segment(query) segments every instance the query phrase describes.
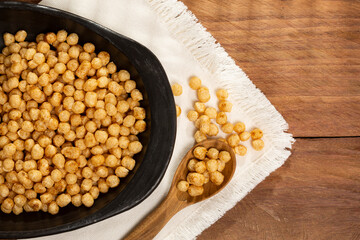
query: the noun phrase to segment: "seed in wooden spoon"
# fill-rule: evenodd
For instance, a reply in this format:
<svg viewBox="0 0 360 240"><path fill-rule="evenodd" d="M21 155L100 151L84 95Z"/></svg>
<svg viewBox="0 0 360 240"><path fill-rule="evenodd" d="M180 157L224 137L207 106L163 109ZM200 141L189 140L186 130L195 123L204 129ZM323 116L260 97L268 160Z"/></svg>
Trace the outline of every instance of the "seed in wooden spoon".
<svg viewBox="0 0 360 240"><path fill-rule="evenodd" d="M231 156L229 152L225 151L221 151L219 154L219 159L225 163L226 163L231 160Z"/></svg>
<svg viewBox="0 0 360 240"><path fill-rule="evenodd" d="M198 173L203 173L205 172L207 168L205 162L203 161L199 161L201 162L197 162L195 165L195 171Z"/></svg>
<svg viewBox="0 0 360 240"><path fill-rule="evenodd" d="M189 160L189 161L187 165L188 170L191 171L195 171L195 166L198 161L196 159L193 159Z"/></svg>
<svg viewBox="0 0 360 240"><path fill-rule="evenodd" d="M190 184L198 186L202 186L203 185L205 181L205 177L202 174L198 173L189 173L187 176L187 180Z"/></svg>
<svg viewBox="0 0 360 240"><path fill-rule="evenodd" d="M211 159L216 159L218 158L219 150L215 148L210 148L207 152L206 156L210 158Z"/></svg>
<svg viewBox="0 0 360 240"><path fill-rule="evenodd" d="M217 160L218 166L218 167L217 171L222 172L224 170L225 166L225 162L221 161L222 160Z"/></svg>
<svg viewBox="0 0 360 240"><path fill-rule="evenodd" d="M217 160L213 159L211 159L207 161L206 164L206 168L210 173L214 172L218 169L218 165Z"/></svg>
<svg viewBox="0 0 360 240"><path fill-rule="evenodd" d="M217 185L221 185L223 183L224 179L224 175L221 173L217 171L216 171L212 173L210 173L210 179L213 183Z"/></svg>
<svg viewBox="0 0 360 240"><path fill-rule="evenodd" d="M208 171L205 171L203 174L205 178L204 184L208 183L210 179L210 175Z"/></svg>
<svg viewBox="0 0 360 240"><path fill-rule="evenodd" d="M180 181L177 185L178 190L182 192L186 192L187 191L189 187L189 183L187 181L181 180L183 181Z"/></svg>
<svg viewBox="0 0 360 240"><path fill-rule="evenodd" d="M201 186L190 185L189 189L188 190L189 195L193 197L202 195L204 191L204 188Z"/></svg>
<svg viewBox="0 0 360 240"><path fill-rule="evenodd" d="M204 190L202 186L210 181L219 186L223 183L224 179L224 175L220 172L225 169L225 164L231 160L231 156L229 152L225 151L221 151L219 154L219 150L213 147L207 149L203 146L199 146L194 148L193 152L192 152L195 158L190 159L187 164L187 168L190 172L187 174L186 181L182 180L177 183L177 187L179 191L183 192L187 191L190 196L198 196L202 194Z"/></svg>

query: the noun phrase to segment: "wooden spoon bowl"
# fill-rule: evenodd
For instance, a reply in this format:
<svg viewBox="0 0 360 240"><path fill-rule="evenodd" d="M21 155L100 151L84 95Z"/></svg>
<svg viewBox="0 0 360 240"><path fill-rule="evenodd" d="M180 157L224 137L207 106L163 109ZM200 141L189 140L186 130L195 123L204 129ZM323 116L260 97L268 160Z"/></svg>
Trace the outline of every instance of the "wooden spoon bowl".
<svg viewBox="0 0 360 240"><path fill-rule="evenodd" d="M187 205L199 202L208 198L214 195L224 188L231 179L233 175L236 168L235 154L230 146L225 142L215 139L209 139L201 142L197 144L189 150L179 165L174 175L170 191L169 194L173 188L175 189L177 199L180 201L185 201ZM200 196L192 197L186 192L181 192L176 188L177 183L181 180L186 180L187 175L189 172L187 165L190 159L195 158L193 154L194 149L199 146L203 146L207 149L213 147L221 151L228 151L231 156L231 160L226 164L224 170L221 172L224 176L224 180L222 184L218 186L214 184L210 181L207 184L203 185L204 189L204 193Z"/></svg>
<svg viewBox="0 0 360 240"><path fill-rule="evenodd" d="M213 196L223 189L230 181L236 169L236 160L235 155L231 147L225 142L215 139L208 139L197 144L189 150L180 163L174 175L173 180L168 195L159 206L155 209L141 222L137 225L129 235L125 237L125 240L146 239L153 239L157 234L175 214L184 208L195 203L197 203ZM224 150L229 152L231 156L231 160L227 162L222 173L224 176L224 180L222 184L218 186L214 184L210 181L204 185L204 191L202 195L194 197L192 197L186 192L182 192L177 189L177 183L181 180L185 180L188 173L187 164L190 159L194 158L193 151L197 146L202 146L208 149L212 147L216 148L220 151Z"/></svg>

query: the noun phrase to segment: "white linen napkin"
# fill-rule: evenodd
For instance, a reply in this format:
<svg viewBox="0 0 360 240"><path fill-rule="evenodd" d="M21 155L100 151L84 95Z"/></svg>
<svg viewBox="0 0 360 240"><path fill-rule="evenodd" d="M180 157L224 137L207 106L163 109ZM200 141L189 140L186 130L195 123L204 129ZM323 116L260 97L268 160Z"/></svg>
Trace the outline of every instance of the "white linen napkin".
<svg viewBox="0 0 360 240"><path fill-rule="evenodd" d="M237 157L237 168L232 180L225 189L215 196L205 201L189 207L174 216L158 235L155 239L193 239L230 209L268 175L283 164L290 154L289 150L293 141L291 134L285 132L288 127L286 122L261 92L253 84L210 34L201 25L183 3L176 0L86 0L43 0L40 4L57 8L71 12L92 20L133 39L148 47L159 59L163 66L171 83L180 83L183 87L183 95L174 98L176 102L182 109L182 113L178 120L178 126L175 147L169 167L160 185L145 201L128 211L108 219L77 230L60 234L38 238L36 240L45 239L79 240L102 239L113 240L122 238L166 196L174 173L178 164L186 152L194 143L193 135L195 131L194 125L186 117L187 111L193 108L193 103L196 99L196 94L188 85L188 78L195 75L201 78L203 85L207 86L210 90L212 98L207 105L217 107L215 89L224 88L229 91L229 99L234 104L233 110L229 116L229 122L242 121L246 124L247 131L257 127L264 131L265 148L259 152L254 151L250 145L250 140L244 143L248 150L245 157Z"/></svg>

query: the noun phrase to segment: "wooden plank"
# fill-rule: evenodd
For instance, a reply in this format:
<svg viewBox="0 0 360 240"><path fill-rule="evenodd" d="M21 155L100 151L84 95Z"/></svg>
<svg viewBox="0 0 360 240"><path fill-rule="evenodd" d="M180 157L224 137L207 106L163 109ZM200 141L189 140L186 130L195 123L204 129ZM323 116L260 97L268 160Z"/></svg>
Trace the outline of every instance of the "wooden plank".
<svg viewBox="0 0 360 240"><path fill-rule="evenodd" d="M242 239L360 239L360 138L321 138L319 139L298 139L294 146L293 154L281 168L273 173L223 217L208 229L204 231L198 239L225 239L229 240Z"/></svg>
<svg viewBox="0 0 360 240"><path fill-rule="evenodd" d="M360 136L360 125L358 120L360 116L360 104L357 104L360 93L360 1L311 0L291 1L259 0L238 0L230 1L200 0L196 1L182 0L234 59L239 66L245 71L256 86L260 88L283 115L290 125L290 131L296 136Z"/></svg>
<svg viewBox="0 0 360 240"><path fill-rule="evenodd" d="M346 136L360 136L360 96L353 96L351 97L345 96L274 96L268 98L281 114L282 113L285 119L289 124L289 132L293 133L295 137L323 137Z"/></svg>

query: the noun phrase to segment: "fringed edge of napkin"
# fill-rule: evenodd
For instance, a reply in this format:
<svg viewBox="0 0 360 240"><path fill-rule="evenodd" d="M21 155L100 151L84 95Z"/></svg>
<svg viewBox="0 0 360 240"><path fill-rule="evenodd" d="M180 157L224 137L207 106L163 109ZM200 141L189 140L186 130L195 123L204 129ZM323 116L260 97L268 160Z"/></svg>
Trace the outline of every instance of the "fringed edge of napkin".
<svg viewBox="0 0 360 240"><path fill-rule="evenodd" d="M200 234L205 229L215 222L244 197L258 184L262 181L272 172L281 166L290 155L290 150L292 145L295 141L290 133L285 133L288 129L288 125L282 116L259 89L255 86L243 71L237 66L235 62L221 46L216 40L199 22L192 12L181 2L177 0L148 0L152 8L159 16L161 21L166 25L173 37L184 45L201 65L205 69L209 70L216 78L219 86L228 90L232 98L253 121L255 125L261 126L268 139L272 141L273 147L267 150L261 157L257 158L250 167L237 175L223 191L204 203L177 227L176 231L168 235L166 239L189 239Z"/></svg>

